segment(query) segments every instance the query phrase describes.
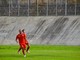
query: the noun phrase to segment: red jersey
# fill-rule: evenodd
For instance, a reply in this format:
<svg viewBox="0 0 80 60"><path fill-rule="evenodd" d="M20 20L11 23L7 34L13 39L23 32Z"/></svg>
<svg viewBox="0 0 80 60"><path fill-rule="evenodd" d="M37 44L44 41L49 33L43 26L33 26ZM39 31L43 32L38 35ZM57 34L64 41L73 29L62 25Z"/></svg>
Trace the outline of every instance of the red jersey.
<svg viewBox="0 0 80 60"><path fill-rule="evenodd" d="M16 40L20 41L19 42L19 44L24 44L25 42L24 35L23 34L19 34L16 36Z"/></svg>
<svg viewBox="0 0 80 60"><path fill-rule="evenodd" d="M26 39L27 37L28 36L24 33L21 34L24 35L25 43L28 44L28 40Z"/></svg>

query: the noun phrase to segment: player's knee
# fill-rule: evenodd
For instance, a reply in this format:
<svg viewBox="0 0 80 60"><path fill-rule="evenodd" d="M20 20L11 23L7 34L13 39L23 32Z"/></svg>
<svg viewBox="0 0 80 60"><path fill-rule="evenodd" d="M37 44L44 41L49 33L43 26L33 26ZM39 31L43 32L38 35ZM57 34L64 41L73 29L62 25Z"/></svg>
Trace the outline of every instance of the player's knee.
<svg viewBox="0 0 80 60"><path fill-rule="evenodd" d="M28 48L30 48L30 45L28 43Z"/></svg>
<svg viewBox="0 0 80 60"><path fill-rule="evenodd" d="M30 48L30 46L27 47Z"/></svg>

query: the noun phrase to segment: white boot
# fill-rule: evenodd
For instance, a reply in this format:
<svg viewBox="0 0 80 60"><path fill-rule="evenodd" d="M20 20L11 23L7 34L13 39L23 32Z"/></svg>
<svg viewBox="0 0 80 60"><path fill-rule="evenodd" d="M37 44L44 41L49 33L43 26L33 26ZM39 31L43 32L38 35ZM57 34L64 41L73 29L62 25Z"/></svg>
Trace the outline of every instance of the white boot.
<svg viewBox="0 0 80 60"><path fill-rule="evenodd" d="M29 49L27 52L28 53L30 53Z"/></svg>
<svg viewBox="0 0 80 60"><path fill-rule="evenodd" d="M17 53L20 54L20 52Z"/></svg>
<svg viewBox="0 0 80 60"><path fill-rule="evenodd" d="M26 57L26 55L23 56Z"/></svg>

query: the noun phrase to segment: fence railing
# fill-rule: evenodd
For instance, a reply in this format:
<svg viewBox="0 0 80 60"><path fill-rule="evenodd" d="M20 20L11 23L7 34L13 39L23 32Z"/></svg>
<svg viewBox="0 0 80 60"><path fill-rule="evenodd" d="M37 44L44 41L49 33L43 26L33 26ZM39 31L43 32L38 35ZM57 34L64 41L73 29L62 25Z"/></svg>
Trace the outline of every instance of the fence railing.
<svg viewBox="0 0 80 60"><path fill-rule="evenodd" d="M66 2L66 0L65 1L65 3L59 3L61 4L56 3L58 2L58 0L54 0L56 1L53 3L49 3L49 0L45 0L47 1L47 3L39 4L38 0L34 0L34 2L30 2L33 0L22 0L25 1L27 2L22 4L23 3L20 3L21 0L5 0L6 1L7 1L5 6L4 4L6 3L2 3L2 5L0 2L0 16L51 16L62 15L66 15L64 16L69 15L80 15L80 4L79 3L71 4ZM0 0L1 3L3 0Z"/></svg>

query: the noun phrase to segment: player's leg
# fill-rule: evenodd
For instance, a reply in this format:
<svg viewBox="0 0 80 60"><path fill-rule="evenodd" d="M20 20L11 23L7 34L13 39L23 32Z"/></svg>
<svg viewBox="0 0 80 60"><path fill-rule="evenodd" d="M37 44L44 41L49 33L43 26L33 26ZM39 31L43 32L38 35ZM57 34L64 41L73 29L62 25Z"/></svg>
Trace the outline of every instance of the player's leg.
<svg viewBox="0 0 80 60"><path fill-rule="evenodd" d="M26 52L30 53L29 52L30 46L27 42L27 47Z"/></svg>
<svg viewBox="0 0 80 60"><path fill-rule="evenodd" d="M26 51L25 53L26 48L26 44L24 44L26 43L22 44L22 52L24 56L25 58L26 56Z"/></svg>
<svg viewBox="0 0 80 60"><path fill-rule="evenodd" d="M18 54L20 54L21 46L18 50Z"/></svg>
<svg viewBox="0 0 80 60"><path fill-rule="evenodd" d="M18 50L18 54L20 54L20 50L22 49L22 44L18 45L20 46Z"/></svg>
<svg viewBox="0 0 80 60"><path fill-rule="evenodd" d="M25 58L26 56L25 49L23 48L22 47L22 52L24 56Z"/></svg>

